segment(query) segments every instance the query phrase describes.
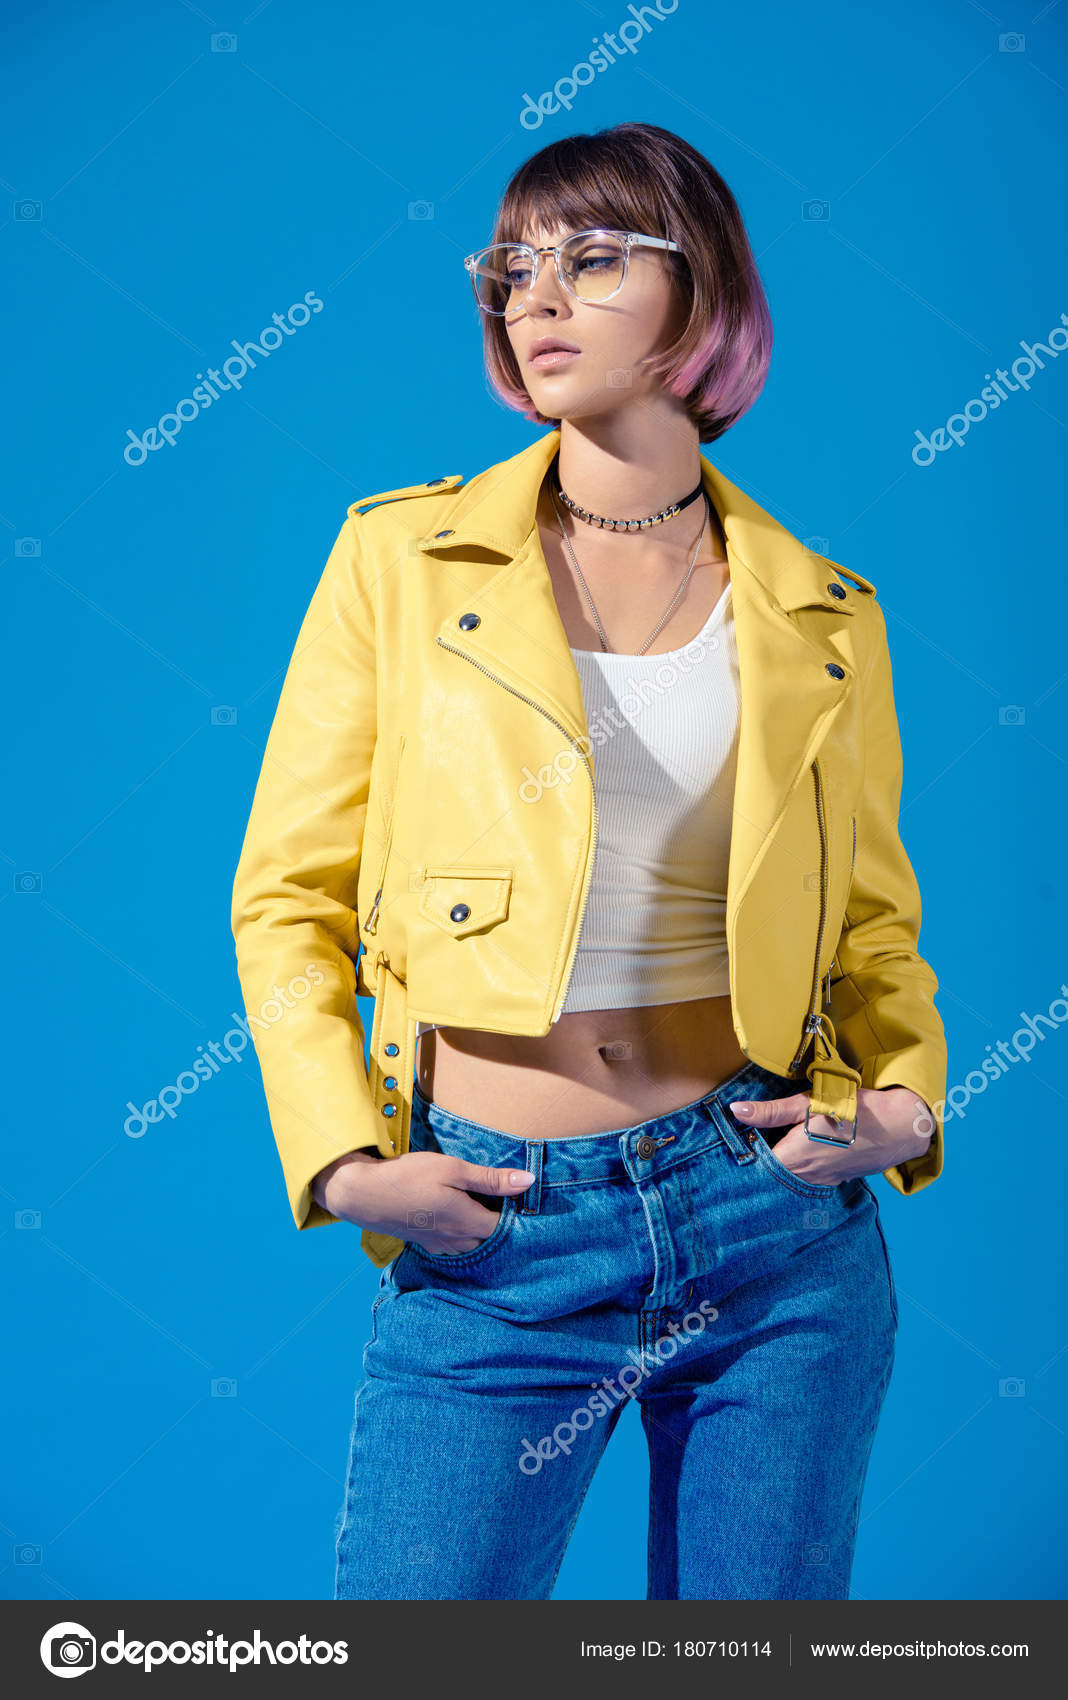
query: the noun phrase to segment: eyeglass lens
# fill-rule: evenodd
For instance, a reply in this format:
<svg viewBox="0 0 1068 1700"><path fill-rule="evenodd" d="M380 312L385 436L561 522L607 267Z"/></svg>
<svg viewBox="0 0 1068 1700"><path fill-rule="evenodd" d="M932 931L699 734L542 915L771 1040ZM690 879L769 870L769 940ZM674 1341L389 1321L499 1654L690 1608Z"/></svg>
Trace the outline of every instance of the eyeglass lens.
<svg viewBox="0 0 1068 1700"><path fill-rule="evenodd" d="M625 244L616 236L609 234L587 235L580 233L566 239L560 250L560 272L565 285L579 300L603 301L620 287L625 269ZM531 285L531 252L514 245L496 244L479 253L472 271L479 303L489 312L502 315L521 306ZM552 263L552 256L540 255L539 264Z"/></svg>

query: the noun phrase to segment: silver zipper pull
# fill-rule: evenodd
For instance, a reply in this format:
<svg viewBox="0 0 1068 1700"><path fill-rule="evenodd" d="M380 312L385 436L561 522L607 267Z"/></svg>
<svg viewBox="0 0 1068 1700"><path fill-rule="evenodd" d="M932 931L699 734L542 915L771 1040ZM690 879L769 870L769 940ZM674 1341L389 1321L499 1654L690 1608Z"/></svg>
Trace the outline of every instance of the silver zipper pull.
<svg viewBox="0 0 1068 1700"><path fill-rule="evenodd" d="M375 895L372 908L368 915L364 924L364 932L371 935L376 931L377 917L384 888L380 887Z"/></svg>

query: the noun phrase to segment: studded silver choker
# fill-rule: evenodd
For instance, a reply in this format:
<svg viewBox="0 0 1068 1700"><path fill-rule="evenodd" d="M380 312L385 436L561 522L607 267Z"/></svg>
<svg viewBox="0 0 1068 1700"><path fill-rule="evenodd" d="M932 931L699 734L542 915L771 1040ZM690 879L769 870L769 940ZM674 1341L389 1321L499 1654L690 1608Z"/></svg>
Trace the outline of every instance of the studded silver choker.
<svg viewBox="0 0 1068 1700"><path fill-rule="evenodd" d="M703 480L685 497L655 514L639 519L616 519L592 513L579 505L563 491L558 481L558 453L551 466L555 492L575 517L599 528L620 531L637 531L657 525L673 517L699 498L703 492Z"/></svg>

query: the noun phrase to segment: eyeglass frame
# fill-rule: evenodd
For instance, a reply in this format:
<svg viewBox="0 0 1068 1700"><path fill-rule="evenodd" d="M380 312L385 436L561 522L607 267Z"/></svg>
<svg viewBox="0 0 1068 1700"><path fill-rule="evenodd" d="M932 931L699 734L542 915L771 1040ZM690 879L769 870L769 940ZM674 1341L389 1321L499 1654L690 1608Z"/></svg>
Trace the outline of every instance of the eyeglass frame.
<svg viewBox="0 0 1068 1700"><path fill-rule="evenodd" d="M643 234L604 227L594 227L587 230L572 232L558 246L539 249L526 242L502 242L490 244L464 258L464 266L468 273L480 310L493 317L507 317L508 308L501 313L496 313L480 299L474 272L474 262L483 254L496 246L522 250L533 255L532 275L527 290L534 288L539 275L541 254L552 254L558 283L569 294L588 305L599 305L613 298L624 287L629 271L629 258L632 245L682 253L680 246L670 239L651 237ZM587 301L571 288L562 275L560 265L560 253L563 246L579 236L614 235L624 242L623 275L615 289L597 301Z"/></svg>

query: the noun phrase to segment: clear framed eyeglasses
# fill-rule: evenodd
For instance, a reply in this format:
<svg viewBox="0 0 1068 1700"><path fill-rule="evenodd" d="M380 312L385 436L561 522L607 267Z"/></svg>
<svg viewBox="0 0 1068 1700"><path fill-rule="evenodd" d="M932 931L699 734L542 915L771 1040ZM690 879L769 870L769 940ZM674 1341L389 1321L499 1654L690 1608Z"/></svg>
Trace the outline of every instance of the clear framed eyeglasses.
<svg viewBox="0 0 1068 1700"><path fill-rule="evenodd" d="M464 260L481 311L500 317L520 311L539 273L542 253L553 255L560 286L581 301L600 303L609 300L622 288L628 273L630 249L636 246L681 252L675 241L636 233L599 228L572 233L558 246L539 250L526 243L497 243L468 256Z"/></svg>

